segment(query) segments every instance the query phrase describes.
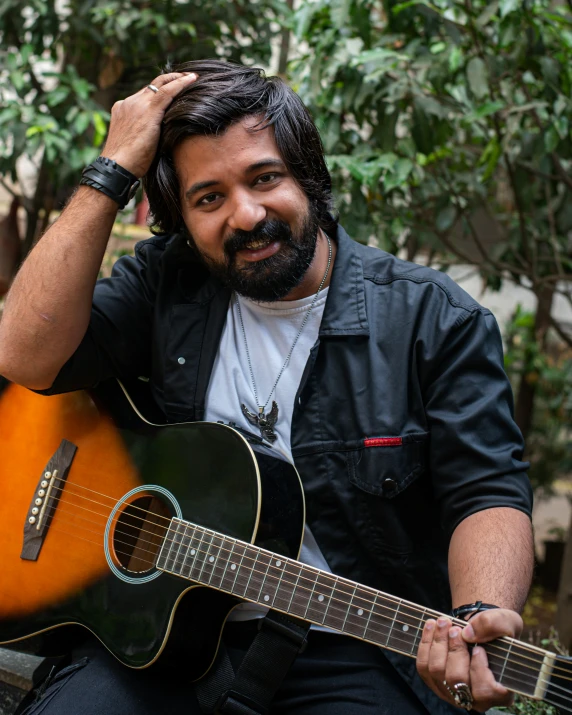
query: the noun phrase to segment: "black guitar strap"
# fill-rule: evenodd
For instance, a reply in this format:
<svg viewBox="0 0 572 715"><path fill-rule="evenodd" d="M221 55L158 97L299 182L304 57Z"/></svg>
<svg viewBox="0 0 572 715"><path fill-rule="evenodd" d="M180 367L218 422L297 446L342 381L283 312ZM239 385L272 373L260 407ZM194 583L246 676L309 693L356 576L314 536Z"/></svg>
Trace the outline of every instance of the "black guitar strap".
<svg viewBox="0 0 572 715"><path fill-rule="evenodd" d="M195 685L195 690L199 704L204 713L226 715L267 715L272 700L295 658L306 646L308 632L311 624L270 610L267 616L259 621L259 630L235 675L226 650L222 643L216 661L206 676Z"/></svg>

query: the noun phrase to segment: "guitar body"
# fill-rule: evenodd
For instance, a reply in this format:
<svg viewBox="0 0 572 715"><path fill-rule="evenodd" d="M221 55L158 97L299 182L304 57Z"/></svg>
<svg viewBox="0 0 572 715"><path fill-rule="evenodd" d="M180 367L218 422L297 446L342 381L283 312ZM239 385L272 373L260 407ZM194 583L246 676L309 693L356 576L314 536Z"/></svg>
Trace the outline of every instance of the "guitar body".
<svg viewBox="0 0 572 715"><path fill-rule="evenodd" d="M0 644L25 648L36 642L43 653L68 647L67 635L76 633L78 625L88 629L125 665L141 669L154 663L166 647L184 646L187 671L194 680L206 672L215 657L223 624L239 599L154 569L160 545L157 530L175 516L295 559L298 555L304 528L304 503L300 480L294 468L285 462L254 454L241 434L222 424L196 423L162 427L146 423L117 382L108 389L119 414L130 415L121 425L84 392L44 398L12 384L0 393L0 543L3 567L0 579ZM77 447L65 482L55 481L50 495L40 486L48 465L63 439ZM39 518L46 532L36 558L23 557L24 532L34 535ZM45 492L31 517L40 489Z"/></svg>

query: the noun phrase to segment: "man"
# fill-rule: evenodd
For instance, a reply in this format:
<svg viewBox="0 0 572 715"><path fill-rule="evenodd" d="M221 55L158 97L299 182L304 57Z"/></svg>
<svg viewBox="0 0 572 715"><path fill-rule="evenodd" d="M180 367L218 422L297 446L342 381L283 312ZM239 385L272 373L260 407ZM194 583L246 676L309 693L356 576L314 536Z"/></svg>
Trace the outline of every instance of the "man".
<svg viewBox="0 0 572 715"><path fill-rule="evenodd" d="M272 713L449 713L461 706L479 711L510 701L510 693L491 676L484 648L466 646L505 635L518 636L532 570L531 501L519 433L512 419L510 388L503 371L500 339L494 318L445 276L352 242L331 214L330 180L316 129L298 97L278 79L266 79L259 70L214 61L190 62L114 106L103 160L90 167L62 216L35 247L14 282L0 327L0 372L13 381L47 394L90 387L107 378L145 378L167 422L223 419L262 436L266 451L296 463L307 497L307 526L301 558L309 563L443 612L462 606L469 624L462 630L446 618L427 621L417 658L417 674L411 661L335 634L314 631L275 697ZM158 682L114 665L95 649L61 687L51 686L30 713L130 713L199 711L191 687L179 682ZM158 236L137 246L135 258L120 259L110 280L95 282L114 219L131 183L143 175ZM251 618L261 615L246 605L234 615L227 639L232 660L239 661L251 640ZM477 601L497 606L478 613Z"/></svg>

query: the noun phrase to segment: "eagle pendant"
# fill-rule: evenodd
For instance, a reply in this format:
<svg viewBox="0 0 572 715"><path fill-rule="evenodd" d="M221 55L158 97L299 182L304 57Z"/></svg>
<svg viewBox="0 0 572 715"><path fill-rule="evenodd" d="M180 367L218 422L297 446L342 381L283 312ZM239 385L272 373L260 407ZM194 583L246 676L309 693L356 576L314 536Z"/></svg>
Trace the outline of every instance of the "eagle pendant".
<svg viewBox="0 0 572 715"><path fill-rule="evenodd" d="M271 443L276 442L277 436L273 429L277 421L279 409L277 404L274 400L272 403L272 408L267 416L262 409L258 415L250 412L242 402L241 405L242 412L249 422L253 425L258 427L262 437Z"/></svg>

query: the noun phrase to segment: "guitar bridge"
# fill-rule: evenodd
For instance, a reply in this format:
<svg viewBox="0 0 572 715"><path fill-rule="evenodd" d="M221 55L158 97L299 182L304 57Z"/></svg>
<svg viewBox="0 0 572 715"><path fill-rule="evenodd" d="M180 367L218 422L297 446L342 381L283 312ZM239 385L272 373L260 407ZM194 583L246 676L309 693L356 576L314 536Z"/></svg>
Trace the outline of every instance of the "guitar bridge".
<svg viewBox="0 0 572 715"><path fill-rule="evenodd" d="M77 449L76 445L64 439L46 466L36 487L26 518L24 529L23 545L20 558L26 560L36 561L46 536L62 490L66 480Z"/></svg>

